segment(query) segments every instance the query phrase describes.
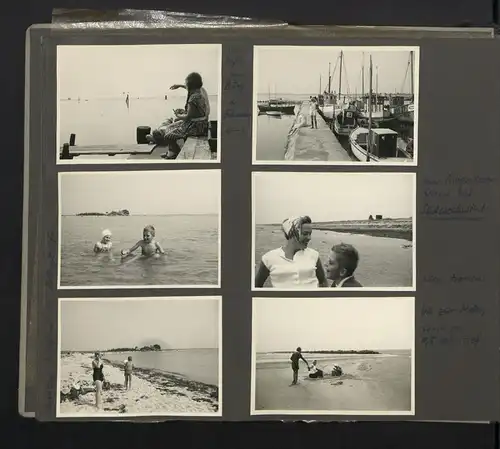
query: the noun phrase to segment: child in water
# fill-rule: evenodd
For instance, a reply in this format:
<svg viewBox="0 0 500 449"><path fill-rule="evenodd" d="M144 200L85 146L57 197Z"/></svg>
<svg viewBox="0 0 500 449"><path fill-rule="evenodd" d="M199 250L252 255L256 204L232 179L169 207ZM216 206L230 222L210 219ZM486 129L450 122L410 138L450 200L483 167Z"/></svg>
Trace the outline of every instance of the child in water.
<svg viewBox="0 0 500 449"><path fill-rule="evenodd" d="M126 257L132 253L140 247L142 251L142 256L150 257L159 254L166 254L161 246L155 239L155 228L151 225L147 225L143 231L143 239L137 242L133 247L128 250L122 250L121 253L122 257Z"/></svg>
<svg viewBox="0 0 500 449"><path fill-rule="evenodd" d="M102 233L102 237L100 241L96 242L94 246L94 251L95 253L106 252L110 252L112 248L112 241L111 243L112 234L110 230L109 229L105 229Z"/></svg>

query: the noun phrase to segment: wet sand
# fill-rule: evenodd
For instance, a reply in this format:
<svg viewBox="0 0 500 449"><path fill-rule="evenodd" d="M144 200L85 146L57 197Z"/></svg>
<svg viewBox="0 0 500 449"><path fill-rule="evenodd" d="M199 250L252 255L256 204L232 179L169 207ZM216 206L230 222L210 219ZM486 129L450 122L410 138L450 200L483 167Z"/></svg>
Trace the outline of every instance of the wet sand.
<svg viewBox="0 0 500 449"><path fill-rule="evenodd" d="M318 366L325 367L332 363L337 363L343 368L344 374L338 378L329 376L322 379L308 379L306 366L301 362L298 385L290 386L292 378L292 371L288 362L268 363L257 363L256 375L255 406L256 411L285 411L354 412L400 412L407 413L411 411L411 358L406 356L343 356L327 360L318 360ZM309 363L314 359L313 355L304 354Z"/></svg>
<svg viewBox="0 0 500 449"><path fill-rule="evenodd" d="M110 390L104 390L102 395L103 409L99 411L95 406L95 397L91 367L92 355L81 353L61 354L60 375L61 379L60 386L61 393L60 414L81 414L85 416L104 413L115 414L133 414L144 415L167 414L206 414L215 413L219 410L218 399L218 387L190 380L179 375L150 369L135 368L132 380L132 388L128 392L124 388L124 377L123 370L119 363L104 360L104 373L106 382L110 382ZM77 381L86 393L82 395L77 399L63 399L63 395L68 393L70 389Z"/></svg>

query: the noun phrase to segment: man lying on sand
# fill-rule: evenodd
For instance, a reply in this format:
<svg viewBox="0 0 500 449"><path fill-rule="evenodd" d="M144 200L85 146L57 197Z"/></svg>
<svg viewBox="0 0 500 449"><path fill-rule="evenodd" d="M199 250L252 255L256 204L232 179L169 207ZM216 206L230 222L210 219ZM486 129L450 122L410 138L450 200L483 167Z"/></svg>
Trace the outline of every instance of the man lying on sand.
<svg viewBox="0 0 500 449"><path fill-rule="evenodd" d="M326 265L327 278L333 281L331 288L332 287L358 288L363 286L354 278L354 273L357 268L359 261L359 255L357 250L352 245L341 243L332 247Z"/></svg>
<svg viewBox="0 0 500 449"><path fill-rule="evenodd" d="M296 385L298 382L299 360L302 359L306 364L308 369L309 369L309 365L308 363L303 356L301 352L301 348L299 346L292 354L290 358L291 362L291 365L293 373L293 380L291 385L289 386Z"/></svg>

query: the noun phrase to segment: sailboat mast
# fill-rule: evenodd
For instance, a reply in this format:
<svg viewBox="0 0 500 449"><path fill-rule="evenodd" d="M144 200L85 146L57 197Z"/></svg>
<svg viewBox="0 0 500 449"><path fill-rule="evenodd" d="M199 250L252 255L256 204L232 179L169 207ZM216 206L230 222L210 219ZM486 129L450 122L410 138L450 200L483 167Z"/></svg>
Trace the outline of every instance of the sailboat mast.
<svg viewBox="0 0 500 449"><path fill-rule="evenodd" d="M319 78L319 90L318 94L321 95L322 91L321 92L322 81L322 77L320 73Z"/></svg>
<svg viewBox="0 0 500 449"><path fill-rule="evenodd" d="M338 99L340 105L341 96L342 80L343 62L343 51L341 51L340 54L340 63L339 80Z"/></svg>
<svg viewBox="0 0 500 449"><path fill-rule="evenodd" d="M365 81L364 77L365 73L364 56L364 51L362 54L362 70L361 74L362 82L362 97L363 105L365 100L365 98L364 100L365 92Z"/></svg>
<svg viewBox="0 0 500 449"><path fill-rule="evenodd" d="M378 108L378 93L379 95L378 86L378 66L376 66L376 75L375 92L375 96L376 102L375 100L375 105L376 111Z"/></svg>
<svg viewBox="0 0 500 449"><path fill-rule="evenodd" d="M372 131L371 133L372 127L372 70L373 72L372 63L372 58L370 54L369 73L369 112L368 133L367 152L366 161L368 162L370 161L370 157L372 142Z"/></svg>
<svg viewBox="0 0 500 449"><path fill-rule="evenodd" d="M330 95L331 91L331 63L329 63L328 76L328 92Z"/></svg>
<svg viewBox="0 0 500 449"><path fill-rule="evenodd" d="M410 73L411 87L410 85L412 99L413 101L414 91L414 53L412 50L410 53Z"/></svg>

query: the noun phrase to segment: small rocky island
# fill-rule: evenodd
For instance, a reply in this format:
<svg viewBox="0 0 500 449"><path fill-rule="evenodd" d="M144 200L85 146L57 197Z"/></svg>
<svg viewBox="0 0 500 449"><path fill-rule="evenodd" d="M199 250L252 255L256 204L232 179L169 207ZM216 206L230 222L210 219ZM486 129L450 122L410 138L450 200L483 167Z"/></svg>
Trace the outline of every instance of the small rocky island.
<svg viewBox="0 0 500 449"><path fill-rule="evenodd" d="M84 212L76 214L78 216L129 216L130 214L129 210L125 209L121 209L123 210L119 210L107 212L101 213L103 212Z"/></svg>

